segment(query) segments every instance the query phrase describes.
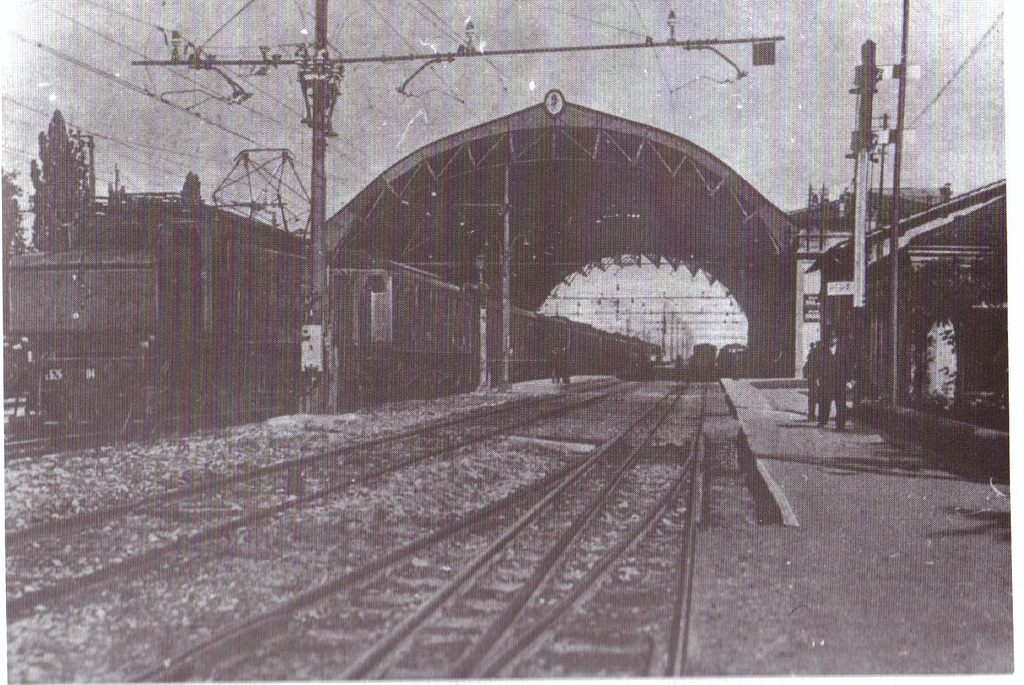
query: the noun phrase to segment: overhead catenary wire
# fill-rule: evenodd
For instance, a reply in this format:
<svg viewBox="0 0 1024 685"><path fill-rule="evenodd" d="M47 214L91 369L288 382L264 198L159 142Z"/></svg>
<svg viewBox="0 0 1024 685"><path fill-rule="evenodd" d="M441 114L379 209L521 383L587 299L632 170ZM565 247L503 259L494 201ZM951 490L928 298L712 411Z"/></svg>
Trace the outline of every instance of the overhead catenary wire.
<svg viewBox="0 0 1024 685"><path fill-rule="evenodd" d="M134 55L141 57L147 57L147 55L89 25L57 9L53 9L56 14L70 21L74 24L125 50ZM166 69L169 73L178 78L197 86L201 92L220 102L224 102L223 96L209 88L197 79L172 69ZM284 126L282 121L266 113L245 104L233 103L234 106L240 106L251 113L271 121L280 126Z"/></svg>
<svg viewBox="0 0 1024 685"><path fill-rule="evenodd" d="M155 158L169 165L174 165L175 163L168 159L156 156L141 150L135 153L141 156L134 158L141 164L166 176L173 176L177 171L170 171L170 167L160 167L152 163ZM18 123L31 128L35 128L38 124L24 120L11 118L5 114L5 121ZM109 140L114 140L101 134L96 134L81 127L82 131L97 138ZM37 155L29 155L29 159L36 159ZM129 144L121 142L122 145L129 146ZM81 128L76 126L73 128Z"/></svg>
<svg viewBox="0 0 1024 685"><path fill-rule="evenodd" d="M409 50L415 51L415 48L405 35L373 4L372 0L363 0L366 5L374 12L391 31L403 41ZM433 64L428 69L442 84L447 86L445 91L439 91L455 100L461 104L475 115L476 113L468 104L465 99L458 96L452 88L450 78L446 85L444 79L437 73Z"/></svg>
<svg viewBox="0 0 1024 685"><path fill-rule="evenodd" d="M11 146L5 144L3 148L5 151L28 160L35 160L37 156L24 150L24 149ZM157 172L164 177L172 177L173 173L159 167L143 162L139 163ZM102 174L101 172L97 172L97 180L103 180L112 181L112 176ZM128 186L133 185L127 177L121 177L122 183Z"/></svg>
<svg viewBox="0 0 1024 685"><path fill-rule="evenodd" d="M654 54L655 60L658 70L661 75L666 91L666 95L670 96L674 91L668 76L661 61L659 53L655 50ZM650 28L644 19L636 0L630 0L638 19L648 32L647 36L651 34ZM672 107L671 109L672 115L672 126L677 132L679 129L679 121L681 114L681 109Z"/></svg>
<svg viewBox="0 0 1024 685"><path fill-rule="evenodd" d="M438 28L457 44L462 40L450 28L445 25L442 17L423 0L414 0L414 2L429 12L435 19L427 17L413 7L414 11ZM506 89L507 85L505 80L509 75L493 60L485 56L485 62L498 72L502 87Z"/></svg>
<svg viewBox="0 0 1024 685"><path fill-rule="evenodd" d="M236 71L231 74L249 88L260 93L301 119L303 114L283 100L249 80L243 75ZM86 4L102 11L106 11L163 32L167 30L160 25L91 0L82 0ZM64 13L59 10L55 10L59 15L114 44L119 46L140 57L146 57L145 54ZM175 70L169 69L171 73L196 85L205 93L212 96L219 101L223 101L220 95L208 89L196 79L179 73ZM268 119L281 127L287 126L281 120L247 105L234 104L256 115ZM329 140L328 147L341 158L350 160L353 159ZM366 153L356 148L351 142L346 140L345 146L362 159L366 159ZM50 3L54 0L45 0Z"/></svg>
<svg viewBox="0 0 1024 685"><path fill-rule="evenodd" d="M100 133L78 124L72 124L74 128L79 128L86 133L111 142L129 147L165 153L193 160L204 160L216 163L222 161L214 158L193 153L182 152L146 143L130 141L107 134ZM2 98L8 102L45 117L52 116L49 113L21 102L6 94Z"/></svg>
<svg viewBox="0 0 1024 685"><path fill-rule="evenodd" d="M624 27L588 17L575 13L556 4L545 4L543 7L555 12L583 22L612 29L621 32L640 38L646 38L645 34Z"/></svg>
<svg viewBox="0 0 1024 685"><path fill-rule="evenodd" d="M215 164L222 164L224 160L203 155L196 152L183 152L151 144L128 140L109 134L105 134L78 124L73 121L69 121L69 125L79 129L86 133L120 146L138 150L140 154L149 154L150 159L155 156L151 152L165 153L191 161L203 160ZM45 111L24 103L4 93L3 100L10 103L47 118L52 114ZM173 165L174 161L157 156L155 157ZM30 155L31 160L36 158Z"/></svg>
<svg viewBox="0 0 1024 685"><path fill-rule="evenodd" d="M158 159L170 165L176 164L171 160L145 152L145 150L161 152L177 156L193 161L200 159L219 164L222 160L193 154L180 152L148 144L132 142L97 132L70 122L73 128L79 128L84 132L97 138L132 149L138 150L138 155L147 155L143 157L132 157L141 165L158 172L165 177L174 177L180 172L180 168L160 167L152 164L151 160ZM3 100L43 116L49 116L49 114L43 111L25 104L5 94ZM282 181L281 185L296 196L303 197L306 193L297 189L289 183ZM31 155L27 155L29 159L36 159ZM31 122L23 122L26 124L32 126Z"/></svg>
<svg viewBox="0 0 1024 685"><path fill-rule="evenodd" d="M98 2L95 0L77 0L78 3L84 4L122 17L139 24L160 30L164 30L159 24L128 13L104 3Z"/></svg>
<svg viewBox="0 0 1024 685"><path fill-rule="evenodd" d="M339 38L344 27L351 18L359 12L358 7L349 11L342 19L338 21L328 40L328 45L337 52L341 52L335 45Z"/></svg>

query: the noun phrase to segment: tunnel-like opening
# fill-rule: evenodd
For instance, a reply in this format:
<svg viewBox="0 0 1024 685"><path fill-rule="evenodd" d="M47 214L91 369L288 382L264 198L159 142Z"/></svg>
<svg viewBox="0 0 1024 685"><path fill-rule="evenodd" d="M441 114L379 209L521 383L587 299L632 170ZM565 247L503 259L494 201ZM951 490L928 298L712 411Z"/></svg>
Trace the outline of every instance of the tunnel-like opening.
<svg viewBox="0 0 1024 685"><path fill-rule="evenodd" d="M748 319L739 302L725 284L699 268L692 270L685 265L656 264L647 257L618 256L603 259L573 273L552 290L539 310L543 314L559 316L589 324L599 329L641 338L661 348L664 353L660 361L672 363L689 360L695 345L712 344L719 350L728 345L748 345Z"/></svg>

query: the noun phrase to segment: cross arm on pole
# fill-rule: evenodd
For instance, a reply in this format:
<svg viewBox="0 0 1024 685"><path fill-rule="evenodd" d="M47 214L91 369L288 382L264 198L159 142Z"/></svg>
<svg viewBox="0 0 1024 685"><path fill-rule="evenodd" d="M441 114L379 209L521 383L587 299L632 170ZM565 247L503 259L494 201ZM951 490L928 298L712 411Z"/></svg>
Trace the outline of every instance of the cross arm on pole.
<svg viewBox="0 0 1024 685"><path fill-rule="evenodd" d="M454 61L458 59L519 55L605 51L631 49L675 48L690 50L712 49L717 46L769 43L777 43L786 39L782 36L767 37L702 39L683 41L653 41L613 44L606 44L521 48L487 51L461 49L445 53L385 54L374 56L340 57L331 60L336 64L392 63L415 61ZM226 59L206 55L204 59L136 60L131 63L136 66L184 66L195 69L210 69L216 66L261 67L272 67L301 64L302 60L298 58L286 58L265 53L262 57L254 59Z"/></svg>

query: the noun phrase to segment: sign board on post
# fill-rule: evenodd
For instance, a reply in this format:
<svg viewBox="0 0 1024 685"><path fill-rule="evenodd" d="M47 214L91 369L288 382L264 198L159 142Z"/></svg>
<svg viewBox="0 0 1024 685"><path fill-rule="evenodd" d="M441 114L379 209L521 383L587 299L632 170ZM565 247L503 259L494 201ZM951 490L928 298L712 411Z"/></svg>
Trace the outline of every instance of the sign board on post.
<svg viewBox="0 0 1024 685"><path fill-rule="evenodd" d="M305 371L311 370L318 371L323 371L323 354L322 325L303 325L301 333L301 358L302 370Z"/></svg>
<svg viewBox="0 0 1024 685"><path fill-rule="evenodd" d="M821 319L821 314L820 299L817 293L803 295L803 322L819 322Z"/></svg>
<svg viewBox="0 0 1024 685"><path fill-rule="evenodd" d="M827 283L827 296L844 296L853 295L855 290L854 285L854 281L831 281Z"/></svg>
<svg viewBox="0 0 1024 685"><path fill-rule="evenodd" d="M776 46L774 42L763 41L752 43L752 66L767 66L776 64Z"/></svg>

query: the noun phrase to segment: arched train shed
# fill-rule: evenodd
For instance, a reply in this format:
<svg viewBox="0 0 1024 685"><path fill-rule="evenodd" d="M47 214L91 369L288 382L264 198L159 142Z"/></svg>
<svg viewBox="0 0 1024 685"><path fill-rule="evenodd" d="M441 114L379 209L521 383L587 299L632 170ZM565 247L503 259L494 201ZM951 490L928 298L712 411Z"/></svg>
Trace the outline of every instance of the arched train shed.
<svg viewBox="0 0 1024 685"><path fill-rule="evenodd" d="M794 339L795 277L791 245L794 230L787 216L721 160L690 141L657 128L566 102L558 91L551 91L542 103L437 140L404 158L371 182L327 223L330 250L357 249L435 272L441 278L457 283L476 283L481 262L492 294L501 286L499 258L506 206L509 213L512 261L510 294L513 305L536 310L555 286L580 268L617 255L644 255L655 262L703 269L726 285L748 315L752 368L754 375L791 375Z"/></svg>

